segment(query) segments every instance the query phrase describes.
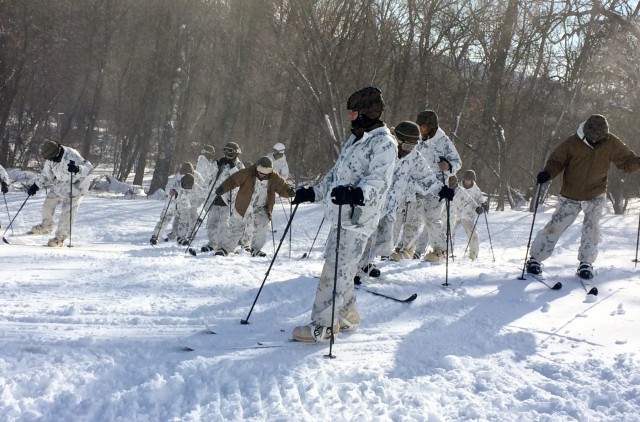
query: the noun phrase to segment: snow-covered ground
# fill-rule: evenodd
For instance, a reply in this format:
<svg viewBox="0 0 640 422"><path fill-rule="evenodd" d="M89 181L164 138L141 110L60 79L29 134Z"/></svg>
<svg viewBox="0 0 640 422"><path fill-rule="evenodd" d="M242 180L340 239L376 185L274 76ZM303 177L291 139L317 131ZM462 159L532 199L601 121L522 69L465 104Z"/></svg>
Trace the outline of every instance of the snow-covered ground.
<svg viewBox="0 0 640 422"><path fill-rule="evenodd" d="M303 421L380 420L431 421L483 420L502 421L640 421L640 334L638 329L640 270L634 264L638 219L636 206L628 216L614 216L609 210L602 220L603 240L596 266L599 297L590 301L574 273L580 234L579 220L568 231L545 266L546 282L562 282L563 288L554 292L535 280L519 281L533 214L523 211L490 212L488 219L495 261L487 237L487 225L480 219L481 255L475 263L462 256L466 242L462 232L457 233L456 258L449 266L449 283L456 288L443 288L445 265L433 266L417 261L381 262L382 278L365 280L366 288L401 298L419 294L413 303L398 303L360 290L356 293L363 324L354 334L340 333L332 349L335 359L326 359L329 343L305 344L288 342L293 326L308 323L328 227L323 226L309 259L299 259L310 247L323 215L319 205L300 205L293 222L291 243L287 235L267 277L275 246L270 238L267 258L252 258L244 254L224 258L203 254L193 257L171 242L152 247L147 243L163 205L163 201L90 196L83 201L73 233L73 248L44 248L48 236L28 236L23 233L38 222L44 194L29 199L7 236L12 245L0 244L0 421L224 421L228 420ZM290 207L277 205L274 220L276 246L282 237ZM25 193L11 192L6 196L12 217L24 200ZM536 217L535 231L544 225L554 210L544 205ZM265 277L266 282L246 326L239 323L246 317ZM9 222L2 203L2 232ZM201 247L205 234L203 230L194 244ZM179 338L196 351L184 351Z"/></svg>

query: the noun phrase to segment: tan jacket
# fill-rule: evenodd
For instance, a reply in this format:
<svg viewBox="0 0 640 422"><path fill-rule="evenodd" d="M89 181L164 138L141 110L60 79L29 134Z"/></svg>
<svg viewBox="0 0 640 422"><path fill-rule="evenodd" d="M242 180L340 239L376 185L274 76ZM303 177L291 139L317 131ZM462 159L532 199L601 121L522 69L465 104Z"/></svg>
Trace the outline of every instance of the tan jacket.
<svg viewBox="0 0 640 422"><path fill-rule="evenodd" d="M549 172L552 178L564 171L562 188L560 194L567 198L579 201L590 200L606 192L608 171L611 163L615 164L619 169L629 173L640 169L640 158L632 151L618 138L612 134L592 147L587 144L575 133L557 147L548 160L544 169Z"/></svg>
<svg viewBox="0 0 640 422"><path fill-rule="evenodd" d="M256 165L240 170L226 179L221 185L224 193L228 192L239 186L239 190L235 199L235 207L237 212L244 217L250 203L254 191L257 174ZM291 197L295 195L295 189L290 185L276 172L272 172L267 177L267 212L270 219L274 208L276 192L280 197Z"/></svg>

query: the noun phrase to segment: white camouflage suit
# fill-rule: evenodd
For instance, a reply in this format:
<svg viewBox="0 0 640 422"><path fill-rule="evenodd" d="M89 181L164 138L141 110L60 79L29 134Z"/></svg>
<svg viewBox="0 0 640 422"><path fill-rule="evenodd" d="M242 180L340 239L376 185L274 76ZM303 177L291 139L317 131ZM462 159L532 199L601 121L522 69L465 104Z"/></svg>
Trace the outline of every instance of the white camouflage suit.
<svg viewBox="0 0 640 422"><path fill-rule="evenodd" d="M31 230L35 233L49 233L53 230L55 209L58 205L62 203L58 228L54 237L63 240L68 238L81 201L88 190L91 180L89 176L93 170L92 164L83 158L78 151L67 146L60 146L63 150L63 155L59 162L48 159L45 162L42 172L36 177L35 184L40 188L47 187L47 193L42 210L42 223ZM68 170L69 161L74 161L80 171L73 175L73 189L71 183L71 174Z"/></svg>
<svg viewBox="0 0 640 422"><path fill-rule="evenodd" d="M221 196L228 206L218 206L212 203L216 195L212 193L204 206L208 209L206 226L208 235L208 246L215 250L220 249L221 240L221 234L225 227L227 227L234 199L238 190L237 188ZM233 163L233 167L229 164L225 157L217 160L217 174L211 181L207 189L213 192L230 176L240 170L246 168L237 156Z"/></svg>
<svg viewBox="0 0 640 422"><path fill-rule="evenodd" d="M342 206L340 240L335 303L336 316L346 316L349 310L356 307L356 300L353 291L353 280L368 239L377 227L386 195L392 180L394 165L397 155L397 144L385 125L366 133L357 142L353 135L348 139L335 164L319 184L313 187L316 200L325 202L325 217L332 223L326 246L324 265L318 285L311 317L312 321L320 326L331 327L334 279L336 260L337 223L339 206L331 203L331 190L344 184L362 188L365 206L357 206L352 210L350 206Z"/></svg>
<svg viewBox="0 0 640 422"><path fill-rule="evenodd" d="M451 215L450 214L451 223L450 221L452 239L455 239L455 234L459 225L463 227L468 238L470 238L469 245L469 256L472 260L477 258L479 250L479 239L476 226L474 230L479 215L475 209L483 204L484 199L481 191L475 182L470 188L465 188L461 182L455 191L455 195L450 207Z"/></svg>
<svg viewBox="0 0 640 422"><path fill-rule="evenodd" d="M432 138L420 142L416 148L425 158L431 171L435 174L438 183L434 183L425 195L416 194L416 201L410 203L408 207L406 221L403 227L402 244L404 248L415 251L421 226L424 224L423 232L428 238L434 251L442 252L446 249L446 229L442 221L442 210L445 202L439 200L438 193L444 184L448 183L449 177L455 175L461 167L461 159L453 143L440 127ZM451 163L451 172L444 172L439 169L438 164L441 155ZM423 250L417 250L422 254Z"/></svg>
<svg viewBox="0 0 640 422"><path fill-rule="evenodd" d="M167 195L163 212L154 229L158 237L162 237L169 221L173 221L172 226L172 231L168 238L179 238L186 239L189 234L189 232L197 218L197 211L198 205L201 201L203 189L202 187L205 182L200 172L194 171L194 185L192 189L186 190L181 187L182 174L178 172L170 179L165 188ZM171 190L175 190L178 196L171 196ZM188 203L188 208L185 207Z"/></svg>
<svg viewBox="0 0 640 422"><path fill-rule="evenodd" d="M369 264L373 257L383 255L388 256L394 245L397 234L395 227L402 225L403 221L397 221L398 217L402 218L407 202L415 202L416 194L425 195L436 181L435 176L421 152L415 148L405 156L396 160L391 186L387 193L386 200L381 213L381 217L376 230L369 239L364 253L357 268L361 268Z"/></svg>

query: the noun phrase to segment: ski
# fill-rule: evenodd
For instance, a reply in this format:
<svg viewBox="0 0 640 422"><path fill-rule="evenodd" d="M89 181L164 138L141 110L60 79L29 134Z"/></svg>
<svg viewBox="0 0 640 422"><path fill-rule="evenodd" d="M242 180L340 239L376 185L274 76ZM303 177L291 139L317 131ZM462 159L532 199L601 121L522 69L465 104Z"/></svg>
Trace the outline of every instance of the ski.
<svg viewBox="0 0 640 422"><path fill-rule="evenodd" d="M538 275L533 274L529 273L526 273L526 275L533 277L535 280L541 283L547 287L552 290L559 290L563 287L562 286L561 282L556 282L555 284L551 284L547 282L544 278Z"/></svg>
<svg viewBox="0 0 640 422"><path fill-rule="evenodd" d="M588 295L597 296L599 292L597 288L596 287L592 287L588 282L585 282L585 279L581 278L578 276L583 288L587 294Z"/></svg>
<svg viewBox="0 0 640 422"><path fill-rule="evenodd" d="M409 303L414 301L417 297L417 293L412 294L412 295L405 299L401 299L372 290L363 287L357 286L358 287L354 287L359 290L363 290L371 294L402 303Z"/></svg>
<svg viewBox="0 0 640 422"><path fill-rule="evenodd" d="M242 350L265 349L279 348L284 345L283 343L269 342L258 342L254 345L248 346L228 347L224 348L212 347L200 347L200 348L190 345L186 342L180 337L177 337L181 345L181 351L190 352L200 350Z"/></svg>

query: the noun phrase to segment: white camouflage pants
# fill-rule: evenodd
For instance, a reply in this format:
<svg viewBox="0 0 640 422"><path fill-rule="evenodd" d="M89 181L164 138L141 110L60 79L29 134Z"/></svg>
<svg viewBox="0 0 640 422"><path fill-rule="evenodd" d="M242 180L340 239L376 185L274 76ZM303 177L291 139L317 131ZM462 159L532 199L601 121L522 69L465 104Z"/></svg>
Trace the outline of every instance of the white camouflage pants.
<svg viewBox="0 0 640 422"><path fill-rule="evenodd" d="M375 231L369 238L367 242L362 256L358 264L358 268L364 267L372 261L375 257L384 255L388 256L393 247L395 227L397 225L387 215L381 218Z"/></svg>
<svg viewBox="0 0 640 422"><path fill-rule="evenodd" d="M340 244L338 252L338 261L335 303L335 316L334 323L338 321L340 315L345 316L350 309L356 308L356 301L353 280L358 268L358 263L363 254L368 237L361 233L354 231L341 229L340 234ZM324 264L317 289L311 316L312 321L321 326L330 327L331 323L336 256L337 228L333 227L329 234L326 247Z"/></svg>
<svg viewBox="0 0 640 422"><path fill-rule="evenodd" d="M261 251L266 243L267 235L270 229L271 224L266 207L259 207L258 209L254 209L247 217L243 237L248 233L251 233L251 237L249 238L247 243L240 243L243 245L249 245L255 251Z"/></svg>
<svg viewBox="0 0 640 422"><path fill-rule="evenodd" d="M455 234L459 226L462 226L469 240L468 242L469 248L469 255L473 260L478 256L479 248L479 237L477 233L478 229L476 222L479 221L476 219L472 220L465 218L466 219L457 220L457 219L452 222L452 230L451 228L452 240L456 239L455 238ZM451 245L449 250L453 249L453 245ZM466 249L466 243L465 246Z"/></svg>
<svg viewBox="0 0 640 422"><path fill-rule="evenodd" d="M431 244L432 248L436 251L444 251L446 247L446 239L445 228L442 221L442 207L445 202L439 202L439 197L432 195L427 195L418 199L410 204L407 214L407 221L403 227L403 238L402 243L405 249L413 249L421 253L423 250L416 250L421 225L424 224L423 231Z"/></svg>
<svg viewBox="0 0 640 422"><path fill-rule="evenodd" d="M551 219L542 230L537 233L531 247L531 256L541 261L546 260L552 253L558 240L567 228L574 222L580 211L584 211L584 218L582 228L581 241L578 254L578 260L592 265L598 254L598 245L601 240L599 222L602 216L605 202L605 194L588 201L578 201L562 197Z"/></svg>
<svg viewBox="0 0 640 422"><path fill-rule="evenodd" d="M48 230L52 230L54 223L54 216L57 205L62 204L60 213L59 224L55 236L59 238L68 238L74 221L76 217L78 208L83 197L81 196L74 196L71 201L69 196L59 196L55 194L50 190L47 195L43 204L42 213L42 226Z"/></svg>
<svg viewBox="0 0 640 422"><path fill-rule="evenodd" d="M266 240L266 235L269 228L269 218L265 207L259 207L259 208L248 211L243 218L234 208L231 216L228 220L228 224L219 229L220 233L219 245L229 253L234 251L245 229L246 224L250 223L254 226L250 231L254 233L251 243L251 247L256 251L262 250Z"/></svg>
<svg viewBox="0 0 640 422"><path fill-rule="evenodd" d="M228 227L229 215L229 206L222 206L212 205L208 211L206 224L208 239L208 246L212 247L215 251L220 248L222 231Z"/></svg>

